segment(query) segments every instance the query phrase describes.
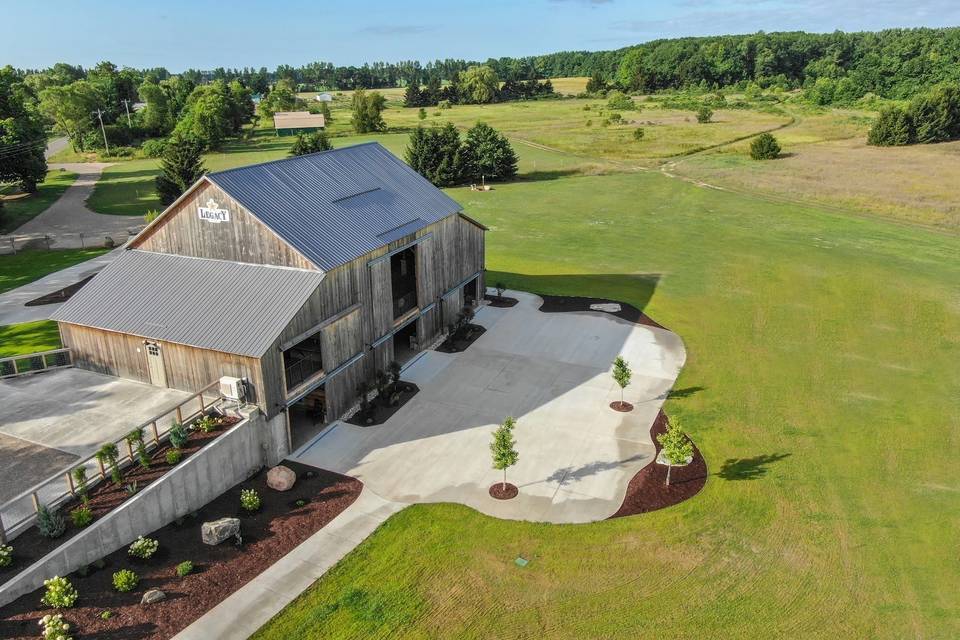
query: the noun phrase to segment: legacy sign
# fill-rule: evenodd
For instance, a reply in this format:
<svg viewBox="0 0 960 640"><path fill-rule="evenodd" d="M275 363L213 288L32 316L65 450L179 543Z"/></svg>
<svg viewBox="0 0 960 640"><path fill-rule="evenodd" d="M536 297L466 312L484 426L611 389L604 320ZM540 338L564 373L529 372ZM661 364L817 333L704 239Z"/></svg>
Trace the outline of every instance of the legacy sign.
<svg viewBox="0 0 960 640"><path fill-rule="evenodd" d="M225 209L220 209L218 203L211 199L207 202L205 207L199 207L198 212L199 218L202 220L215 223L230 222L230 217L229 210Z"/></svg>

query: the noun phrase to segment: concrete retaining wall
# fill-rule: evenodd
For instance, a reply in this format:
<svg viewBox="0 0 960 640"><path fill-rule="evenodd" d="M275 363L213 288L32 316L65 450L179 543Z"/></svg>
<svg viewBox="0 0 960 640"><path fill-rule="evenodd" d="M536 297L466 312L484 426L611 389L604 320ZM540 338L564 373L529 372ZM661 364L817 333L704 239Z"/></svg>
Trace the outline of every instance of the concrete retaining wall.
<svg viewBox="0 0 960 640"><path fill-rule="evenodd" d="M4 606L17 598L42 586L44 580L55 575L64 576L130 544L134 540L200 508L231 487L247 478L266 463L270 435L261 412L255 411L251 416L236 425L105 516L0 586L0 606Z"/></svg>

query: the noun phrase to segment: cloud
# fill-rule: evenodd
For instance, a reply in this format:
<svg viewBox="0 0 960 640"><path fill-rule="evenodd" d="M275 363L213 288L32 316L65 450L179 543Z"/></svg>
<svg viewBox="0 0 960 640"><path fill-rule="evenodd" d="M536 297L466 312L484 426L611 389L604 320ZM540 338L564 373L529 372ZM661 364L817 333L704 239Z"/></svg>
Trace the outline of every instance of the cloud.
<svg viewBox="0 0 960 640"><path fill-rule="evenodd" d="M437 27L420 25L375 25L362 28L356 33L368 35L389 36L417 35L430 32L436 30Z"/></svg>

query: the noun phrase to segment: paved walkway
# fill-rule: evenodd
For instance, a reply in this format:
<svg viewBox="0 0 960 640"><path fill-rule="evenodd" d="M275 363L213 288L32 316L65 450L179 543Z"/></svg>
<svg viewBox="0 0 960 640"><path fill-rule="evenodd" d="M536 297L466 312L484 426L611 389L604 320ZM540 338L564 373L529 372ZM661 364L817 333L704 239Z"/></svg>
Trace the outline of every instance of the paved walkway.
<svg viewBox="0 0 960 640"><path fill-rule="evenodd" d="M78 174L77 180L64 193L59 199L46 210L15 230L14 235L43 235L60 236L82 233L90 237L106 234L128 234L131 230L141 228L144 224L142 218L134 216L117 216L96 213L87 208L86 201L93 192L94 186L109 163L68 163L49 165L52 170L61 168ZM57 246L64 246L59 241Z"/></svg>
<svg viewBox="0 0 960 640"><path fill-rule="evenodd" d="M44 155L47 160L61 151L66 148L69 142L69 138L65 136L48 140Z"/></svg>
<svg viewBox="0 0 960 640"><path fill-rule="evenodd" d="M45 320L61 305L55 304L29 307L24 306L26 302L76 283L88 276L98 272L115 259L123 249L117 249L90 260L69 267L7 292L0 294L0 325Z"/></svg>
<svg viewBox="0 0 960 640"><path fill-rule="evenodd" d="M385 520L406 506L382 499L365 486L356 501L332 521L269 568L174 637L174 640L242 640L246 639L306 589L367 537Z"/></svg>

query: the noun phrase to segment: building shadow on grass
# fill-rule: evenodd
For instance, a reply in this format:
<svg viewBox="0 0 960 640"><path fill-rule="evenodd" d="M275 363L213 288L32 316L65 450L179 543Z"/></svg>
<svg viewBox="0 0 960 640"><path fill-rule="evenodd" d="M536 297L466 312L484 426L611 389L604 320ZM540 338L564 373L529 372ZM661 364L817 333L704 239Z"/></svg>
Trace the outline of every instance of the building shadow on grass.
<svg viewBox="0 0 960 640"><path fill-rule="evenodd" d="M779 453L775 454L764 454L748 458L732 458L725 461L717 473L718 476L726 480L755 480L764 476L768 473L770 465L789 457L791 453Z"/></svg>

